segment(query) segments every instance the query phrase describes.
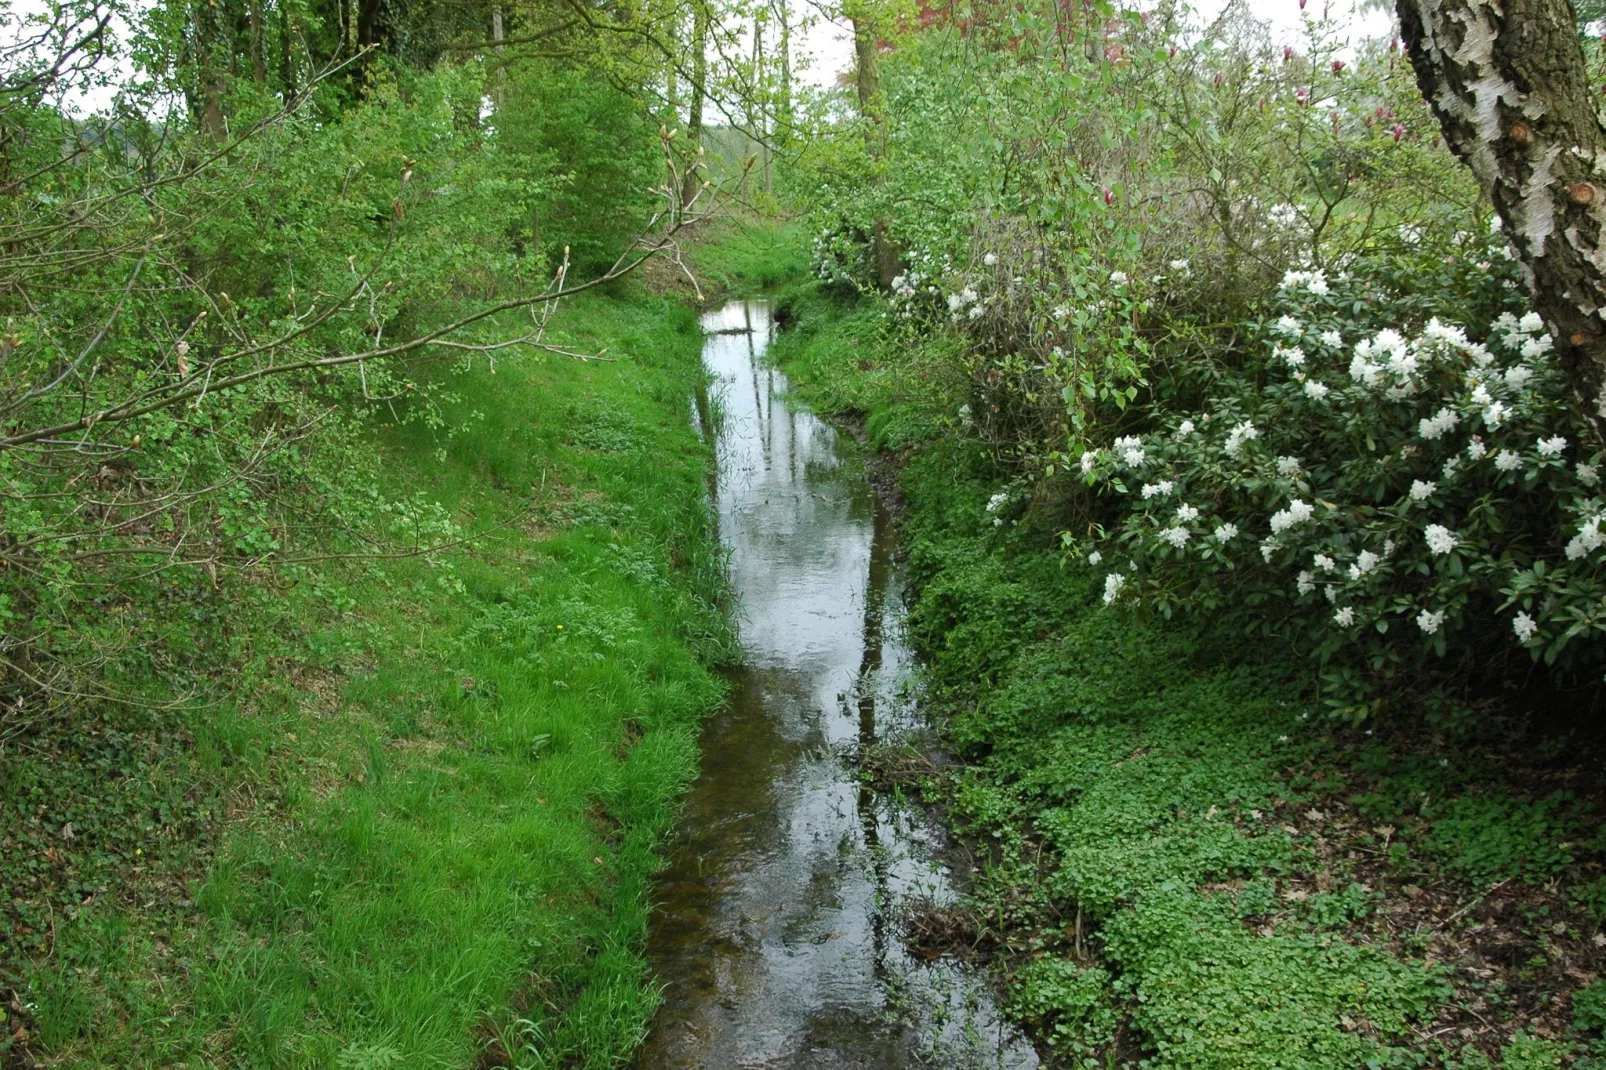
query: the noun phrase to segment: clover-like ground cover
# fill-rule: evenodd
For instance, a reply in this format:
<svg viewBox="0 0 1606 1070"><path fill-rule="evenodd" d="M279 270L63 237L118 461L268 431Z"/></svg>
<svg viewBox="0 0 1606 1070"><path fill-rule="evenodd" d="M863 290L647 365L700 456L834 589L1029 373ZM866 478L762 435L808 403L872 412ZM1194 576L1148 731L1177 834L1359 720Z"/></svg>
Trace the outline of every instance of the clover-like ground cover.
<svg viewBox="0 0 1606 1070"><path fill-rule="evenodd" d="M1521 715L1515 697L1424 689L1398 696L1389 716L1358 725L1332 720L1310 690L1310 669L1269 642L1249 647L1202 621L1137 621L1103 607L1094 571L1062 555L1052 501L1001 518L987 507L1007 469L955 428L940 338L926 350L883 343L876 312L803 286L784 300L794 329L774 347L800 391L822 409L853 414L900 472L906 548L916 586L910 622L928 660L934 712L963 769L936 773L927 762L884 760L877 771L905 769L964 831L975 858L971 897L963 910L912 922L941 951L995 956L1014 1011L1064 1066L1146 1061L1158 1067L1582 1067L1601 1057L1598 974L1606 964L1599 784L1587 725Z"/></svg>

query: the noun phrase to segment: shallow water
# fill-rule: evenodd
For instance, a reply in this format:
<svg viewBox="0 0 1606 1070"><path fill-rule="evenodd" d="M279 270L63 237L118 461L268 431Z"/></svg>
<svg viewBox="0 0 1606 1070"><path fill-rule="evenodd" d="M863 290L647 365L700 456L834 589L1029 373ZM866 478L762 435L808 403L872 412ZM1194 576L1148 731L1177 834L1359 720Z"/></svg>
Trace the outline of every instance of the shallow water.
<svg viewBox="0 0 1606 1070"><path fill-rule="evenodd" d="M773 330L767 303L741 300L706 316L704 361L717 383L696 405L703 428L716 438L718 465L710 486L730 564L747 664L733 673L731 703L703 729L701 776L690 792L668 866L659 881L649 951L667 993L638 1067L1035 1067L1034 1051L996 1015L987 981L956 962L921 962L904 950L898 917L908 896L951 899L948 873L937 857L943 834L923 815L862 787L846 758L860 745L914 727L893 528L853 453L830 426L787 401L785 378L761 360Z"/></svg>

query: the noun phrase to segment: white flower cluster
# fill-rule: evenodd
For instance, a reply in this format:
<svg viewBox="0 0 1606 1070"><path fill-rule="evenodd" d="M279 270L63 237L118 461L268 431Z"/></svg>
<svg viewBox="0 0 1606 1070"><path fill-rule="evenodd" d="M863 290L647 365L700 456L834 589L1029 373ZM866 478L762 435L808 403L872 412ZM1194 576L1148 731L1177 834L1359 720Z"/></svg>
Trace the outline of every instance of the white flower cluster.
<svg viewBox="0 0 1606 1070"><path fill-rule="evenodd" d="M1316 295L1327 295L1331 291L1324 271L1319 270L1307 271L1288 270L1285 274L1280 285L1284 289L1292 289L1303 288Z"/></svg>
<svg viewBox="0 0 1606 1070"><path fill-rule="evenodd" d="M1564 550L1567 560L1578 560L1597 549L1606 542L1599 529L1603 517L1595 516L1588 519L1582 526L1578 534L1571 539Z"/></svg>
<svg viewBox="0 0 1606 1070"><path fill-rule="evenodd" d="M1270 523L1273 534L1279 534L1291 528L1307 522L1314 516L1314 506L1299 499L1294 499L1289 503L1288 507L1273 514Z"/></svg>
<svg viewBox="0 0 1606 1070"><path fill-rule="evenodd" d="M1124 436L1114 441L1113 448L1127 465L1134 468L1142 465L1146 459L1146 455L1141 438L1134 436Z"/></svg>
<svg viewBox="0 0 1606 1070"><path fill-rule="evenodd" d="M1238 424L1230 430L1223 448L1225 453L1231 457L1237 457L1241 450L1244 442L1258 438L1258 431L1251 422L1246 421Z"/></svg>

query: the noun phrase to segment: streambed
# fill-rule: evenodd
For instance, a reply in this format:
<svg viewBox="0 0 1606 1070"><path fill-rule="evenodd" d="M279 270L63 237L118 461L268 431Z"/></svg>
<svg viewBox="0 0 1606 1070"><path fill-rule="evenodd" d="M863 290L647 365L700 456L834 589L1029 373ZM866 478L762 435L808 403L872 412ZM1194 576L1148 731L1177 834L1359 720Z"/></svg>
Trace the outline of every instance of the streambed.
<svg viewBox="0 0 1606 1070"><path fill-rule="evenodd" d="M785 377L763 360L774 329L769 304L745 299L706 315L704 360L716 386L697 406L700 423L716 443L717 467L710 486L735 592L747 664L731 673L731 702L703 728L701 776L692 789L657 892L649 951L666 999L637 1063L641 1067L1036 1067L1038 1058L1019 1032L1001 1021L987 979L958 962L924 962L905 950L899 908L912 897L951 900L950 876L939 857L944 832L923 813L864 787L847 759L856 748L915 728L894 528L853 452L830 425L788 401Z"/></svg>

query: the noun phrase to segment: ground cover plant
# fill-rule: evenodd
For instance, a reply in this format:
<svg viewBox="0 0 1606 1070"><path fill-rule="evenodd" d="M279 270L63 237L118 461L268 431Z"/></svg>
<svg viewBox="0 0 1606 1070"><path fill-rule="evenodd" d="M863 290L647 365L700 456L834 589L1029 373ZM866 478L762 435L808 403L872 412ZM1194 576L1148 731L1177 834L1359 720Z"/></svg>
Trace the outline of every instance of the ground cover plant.
<svg viewBox="0 0 1606 1070"><path fill-rule="evenodd" d="M689 61L729 37L718 4L574 17L562 6L264 3L0 5L0 787L0 1064L31 1065L611 1065L634 1045L657 998L640 956L656 844L695 765L695 723L722 693L708 666L734 656L718 607L724 585L702 498L708 454L683 412L702 382L697 325L684 301L651 296L637 273L707 205L699 128L671 129L686 97L729 105L751 94L722 59Z"/></svg>
<svg viewBox="0 0 1606 1070"><path fill-rule="evenodd" d="M107 737L37 734L7 768L8 859L49 856L43 873L7 866L17 944L11 1026L25 1039L11 1053L48 1052L57 1065L166 1065L195 1058L258 1065L467 1065L486 1047L517 1065L607 1064L634 1045L656 1003L641 956L655 847L696 764L696 726L722 690L705 665L732 656L719 610L720 564L701 501L706 451L683 416L684 400L700 381L700 334L684 305L640 295L588 301L560 317L563 338L614 353L617 363L581 365L556 357L470 371L443 431L411 423L380 436L386 487L424 496L475 542L467 555L433 563L415 559L308 564L266 593L283 607L266 625L240 630L246 687L220 706L107 721Z"/></svg>
<svg viewBox="0 0 1606 1070"><path fill-rule="evenodd" d="M1102 577L1059 545L1057 516L1045 502L996 504L1016 479L988 445L954 431L953 399L936 370L954 351L941 341L913 352L870 303L850 306L810 285L789 295L793 327L775 349L800 391L820 408L861 415L881 449L900 461L908 567L917 586L910 623L926 657L943 739L966 761L962 773L933 775L924 761L903 766L977 844L976 883L966 910L910 921L935 953L988 954L1002 965L1013 1014L1033 1029L1058 1065L1261 1066L1586 1066L1598 1037L1587 1010L1606 946L1598 889L1606 859L1592 729L1562 715L1537 724L1475 689L1421 694L1412 713L1361 725L1331 717L1309 672L1291 668L1276 644L1247 649L1234 632L1180 618L1137 620L1104 606Z"/></svg>

